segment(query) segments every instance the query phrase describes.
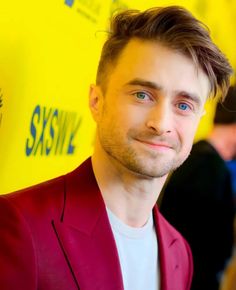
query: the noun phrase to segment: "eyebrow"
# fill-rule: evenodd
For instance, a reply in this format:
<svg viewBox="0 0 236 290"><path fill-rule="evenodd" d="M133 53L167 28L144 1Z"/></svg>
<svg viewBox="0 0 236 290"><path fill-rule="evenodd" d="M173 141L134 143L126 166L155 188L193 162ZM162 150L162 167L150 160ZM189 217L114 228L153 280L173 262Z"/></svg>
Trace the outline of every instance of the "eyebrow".
<svg viewBox="0 0 236 290"><path fill-rule="evenodd" d="M178 94L183 96L188 99L192 100L194 102L200 107L202 103L201 98L196 95L195 94L183 91L179 91L181 92L178 92Z"/></svg>
<svg viewBox="0 0 236 290"><path fill-rule="evenodd" d="M129 86L130 85L136 85L145 87L159 91L162 90L162 87L156 83L154 82L145 80L145 79L136 78L126 83L125 85ZM200 106L202 102L201 101L200 97L197 95L196 94L184 91L175 91L176 96L177 95L181 95L188 99L192 100L193 101L198 105Z"/></svg>
<svg viewBox="0 0 236 290"><path fill-rule="evenodd" d="M161 86L160 86L154 82L148 81L143 79L137 78L134 79L125 84L126 85L137 85L141 86L146 87L157 90L161 90Z"/></svg>

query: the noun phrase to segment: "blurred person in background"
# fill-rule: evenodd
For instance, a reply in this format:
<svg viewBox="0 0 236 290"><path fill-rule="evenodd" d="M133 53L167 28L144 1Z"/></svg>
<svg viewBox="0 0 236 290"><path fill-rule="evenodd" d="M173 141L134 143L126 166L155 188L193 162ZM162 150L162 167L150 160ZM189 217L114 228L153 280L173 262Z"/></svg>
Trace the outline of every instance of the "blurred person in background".
<svg viewBox="0 0 236 290"><path fill-rule="evenodd" d="M0 290L79 290L158 290L189 290L192 278L192 256L187 242L163 217L157 209L156 201L169 173L183 162L189 154L198 124L204 112L204 105L208 97L219 92L224 96L228 88L232 69L227 59L212 41L206 27L183 8L175 6L160 8L153 8L143 12L130 10L119 13L113 18L108 38L103 47L97 74L96 84L91 85L89 106L97 127L94 154L75 170L65 175L21 191L0 197Z"/></svg>
<svg viewBox="0 0 236 290"><path fill-rule="evenodd" d="M224 269L227 262L231 256L233 248L233 236L234 206L232 184L230 173L225 162L235 157L236 153L236 91L235 87L230 87L228 94L224 102L218 102L216 108L213 129L206 140L202 140L193 145L190 155L183 165L176 170L171 176L162 194L162 198L160 202L160 210L167 220L179 230L189 243L193 254L194 270L192 290L219 290L220 275Z"/></svg>
<svg viewBox="0 0 236 290"><path fill-rule="evenodd" d="M233 255L228 264L225 271L224 271L222 280L221 282L221 286L220 290L236 290L236 218L235 216L234 225L234 246ZM236 155L233 160L230 160L226 162L228 168L229 168L231 174L233 185L233 189L234 199L235 211L236 209Z"/></svg>
<svg viewBox="0 0 236 290"><path fill-rule="evenodd" d="M233 187L234 198L235 208L236 206L236 157L235 155L234 159L230 160L226 162L228 168L231 174Z"/></svg>

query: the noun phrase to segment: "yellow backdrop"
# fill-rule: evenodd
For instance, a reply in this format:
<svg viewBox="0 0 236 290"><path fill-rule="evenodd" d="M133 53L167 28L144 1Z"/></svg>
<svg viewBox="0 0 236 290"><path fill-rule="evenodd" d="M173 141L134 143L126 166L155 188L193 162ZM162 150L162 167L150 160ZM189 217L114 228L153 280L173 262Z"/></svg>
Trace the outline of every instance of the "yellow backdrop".
<svg viewBox="0 0 236 290"><path fill-rule="evenodd" d="M91 154L94 135L94 125L87 107L89 84L94 82L97 64L107 28L109 18L114 10L127 7L132 8L143 9L153 6L161 6L169 4L183 5L188 8L208 25L216 42L227 55L234 67L236 63L235 45L232 39L235 34L236 1L192 0L181 1L101 0L44 0L36 1L24 0L20 1L16 0L6 1L0 0L0 139L0 193L4 193L22 188L70 171ZM203 119L196 138L203 138L210 129L214 106L207 104L208 113Z"/></svg>

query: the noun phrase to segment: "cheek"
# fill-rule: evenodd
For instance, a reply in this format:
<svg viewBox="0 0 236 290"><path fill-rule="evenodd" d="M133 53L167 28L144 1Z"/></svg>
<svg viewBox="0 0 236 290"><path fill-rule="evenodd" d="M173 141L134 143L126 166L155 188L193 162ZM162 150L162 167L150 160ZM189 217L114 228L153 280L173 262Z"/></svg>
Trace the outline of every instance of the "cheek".
<svg viewBox="0 0 236 290"><path fill-rule="evenodd" d="M191 151L193 143L193 139L194 139L193 135L188 134L184 134L183 138L182 136L181 144L181 148L179 153L178 156L179 159L183 161L182 162L187 159Z"/></svg>
<svg viewBox="0 0 236 290"><path fill-rule="evenodd" d="M121 136L125 135L128 130L128 122L127 117L117 110L113 109L105 112L104 112L103 116L99 125L102 131L108 135L113 139L117 139L117 135L118 136L123 139Z"/></svg>
<svg viewBox="0 0 236 290"><path fill-rule="evenodd" d="M179 129L178 132L182 145L182 147L183 151L187 152L190 151L193 143L195 134L197 129L198 123L199 122L193 122L195 123L188 122L188 123L184 125L183 123L179 125Z"/></svg>
<svg viewBox="0 0 236 290"><path fill-rule="evenodd" d="M141 122L140 120L141 118L140 112L138 112L135 110L130 106L123 106L119 108L118 107L115 113L115 115L113 115L114 120L115 119L117 124L120 125L121 128L124 128L124 130L129 129L135 127L139 127Z"/></svg>

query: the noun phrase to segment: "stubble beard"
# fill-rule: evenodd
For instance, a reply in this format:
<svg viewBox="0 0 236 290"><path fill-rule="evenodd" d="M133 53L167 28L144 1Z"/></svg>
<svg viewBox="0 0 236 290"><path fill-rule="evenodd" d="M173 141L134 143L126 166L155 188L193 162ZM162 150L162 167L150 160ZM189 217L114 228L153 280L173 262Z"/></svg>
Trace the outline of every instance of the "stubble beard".
<svg viewBox="0 0 236 290"><path fill-rule="evenodd" d="M179 157L179 153L181 150L181 146L180 142L173 144L173 153L173 157L168 159L166 158L165 153L156 152L151 150L141 154L132 146L132 142L136 142L133 139L140 138L141 134L143 139L145 135L150 135L150 133L146 133L140 134L135 131L137 130L129 130L126 140L128 141L123 141L122 134L119 134L118 131L110 130L108 134L101 130L100 129L99 135L100 143L103 149L114 162L124 167L133 173L144 178L158 178L162 177L166 175L180 166L184 162L186 158Z"/></svg>

